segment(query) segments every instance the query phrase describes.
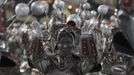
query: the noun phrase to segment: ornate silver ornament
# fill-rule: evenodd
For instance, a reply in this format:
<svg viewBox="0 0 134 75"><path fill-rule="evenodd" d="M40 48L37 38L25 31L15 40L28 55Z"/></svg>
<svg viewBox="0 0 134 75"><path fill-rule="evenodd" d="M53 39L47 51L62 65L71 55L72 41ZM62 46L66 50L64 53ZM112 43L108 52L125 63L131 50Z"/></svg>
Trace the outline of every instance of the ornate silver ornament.
<svg viewBox="0 0 134 75"><path fill-rule="evenodd" d="M109 10L108 6L104 5L100 5L97 10L99 14L104 15L106 15L108 12L108 8Z"/></svg>
<svg viewBox="0 0 134 75"><path fill-rule="evenodd" d="M24 16L28 15L30 11L28 5L24 3L21 3L17 4L15 8L15 12L17 16Z"/></svg>
<svg viewBox="0 0 134 75"><path fill-rule="evenodd" d="M49 6L47 2L45 1L36 1L32 3L31 6L31 11L33 15L41 15L47 13L48 13Z"/></svg>

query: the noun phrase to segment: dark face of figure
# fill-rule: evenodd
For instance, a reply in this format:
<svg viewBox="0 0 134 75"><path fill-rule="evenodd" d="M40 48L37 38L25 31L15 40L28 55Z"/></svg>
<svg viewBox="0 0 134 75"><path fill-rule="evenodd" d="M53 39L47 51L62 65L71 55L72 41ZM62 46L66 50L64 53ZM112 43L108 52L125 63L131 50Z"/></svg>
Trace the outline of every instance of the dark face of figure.
<svg viewBox="0 0 134 75"><path fill-rule="evenodd" d="M73 40L74 42L72 34L67 32L64 32L60 34L58 39L59 39L57 46L59 51L59 55L63 58L65 58L70 55L71 55L71 50L73 47Z"/></svg>

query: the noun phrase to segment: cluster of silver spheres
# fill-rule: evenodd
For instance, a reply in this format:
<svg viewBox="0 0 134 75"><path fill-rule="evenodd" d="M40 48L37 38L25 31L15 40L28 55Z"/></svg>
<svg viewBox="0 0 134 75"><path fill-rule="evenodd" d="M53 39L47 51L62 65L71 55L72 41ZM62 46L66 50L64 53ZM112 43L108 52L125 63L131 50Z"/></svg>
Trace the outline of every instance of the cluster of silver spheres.
<svg viewBox="0 0 134 75"><path fill-rule="evenodd" d="M37 1L33 2L30 6L29 8L29 5L25 3L21 3L17 4L15 8L15 12L17 16L25 16L29 15L30 11L32 15L40 15L48 13L49 6L47 2L45 1Z"/></svg>

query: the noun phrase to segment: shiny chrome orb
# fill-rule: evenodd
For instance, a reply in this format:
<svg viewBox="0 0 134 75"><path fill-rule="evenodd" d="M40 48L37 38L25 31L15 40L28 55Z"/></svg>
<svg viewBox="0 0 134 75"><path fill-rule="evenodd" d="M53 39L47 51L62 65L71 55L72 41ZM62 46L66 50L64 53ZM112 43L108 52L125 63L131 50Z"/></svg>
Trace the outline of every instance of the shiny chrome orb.
<svg viewBox="0 0 134 75"><path fill-rule="evenodd" d="M81 18L79 16L75 14L72 14L68 16L67 19L67 23L70 21L74 21L76 25L77 28L80 28L81 26Z"/></svg>
<svg viewBox="0 0 134 75"><path fill-rule="evenodd" d="M108 8L109 10L108 6L104 5L100 5L97 10L99 14L104 15L106 15L108 12Z"/></svg>
<svg viewBox="0 0 134 75"><path fill-rule="evenodd" d="M6 3L8 1L6 0L0 0L0 6Z"/></svg>
<svg viewBox="0 0 134 75"><path fill-rule="evenodd" d="M90 12L92 17L93 17L97 16L97 12L94 10L93 10Z"/></svg>
<svg viewBox="0 0 134 75"><path fill-rule="evenodd" d="M65 4L65 2L60 0L55 0L54 5L53 3L53 7L56 9L58 9L62 10L64 8Z"/></svg>
<svg viewBox="0 0 134 75"><path fill-rule="evenodd" d="M30 11L28 5L24 3L21 3L17 4L15 8L15 12L17 16L24 16L28 15Z"/></svg>
<svg viewBox="0 0 134 75"><path fill-rule="evenodd" d="M84 9L90 9L91 5L88 3L84 3L83 6Z"/></svg>
<svg viewBox="0 0 134 75"><path fill-rule="evenodd" d="M32 3L31 6L31 11L33 15L41 15L45 13L48 13L49 6L47 2L43 1L36 1Z"/></svg>
<svg viewBox="0 0 134 75"><path fill-rule="evenodd" d="M82 19L87 20L91 18L91 14L90 11L86 10L84 10L81 14Z"/></svg>

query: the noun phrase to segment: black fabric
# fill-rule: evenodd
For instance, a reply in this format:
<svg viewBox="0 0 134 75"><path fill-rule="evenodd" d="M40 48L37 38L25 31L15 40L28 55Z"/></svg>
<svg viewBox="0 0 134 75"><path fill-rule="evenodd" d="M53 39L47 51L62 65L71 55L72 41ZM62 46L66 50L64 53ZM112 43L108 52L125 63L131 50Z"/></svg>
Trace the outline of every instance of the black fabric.
<svg viewBox="0 0 134 75"><path fill-rule="evenodd" d="M134 56L134 52L128 41L127 41L122 33L123 32L119 32L115 34L113 38L113 43L116 51L118 51L122 53L123 53Z"/></svg>
<svg viewBox="0 0 134 75"><path fill-rule="evenodd" d="M15 67L17 64L12 60L5 56L2 56L1 60L0 61L0 67Z"/></svg>
<svg viewBox="0 0 134 75"><path fill-rule="evenodd" d="M91 70L90 72L92 73L93 72L97 72L101 71L102 67L101 64L96 64Z"/></svg>
<svg viewBox="0 0 134 75"><path fill-rule="evenodd" d="M36 68L32 63L28 57L28 65L32 68Z"/></svg>

